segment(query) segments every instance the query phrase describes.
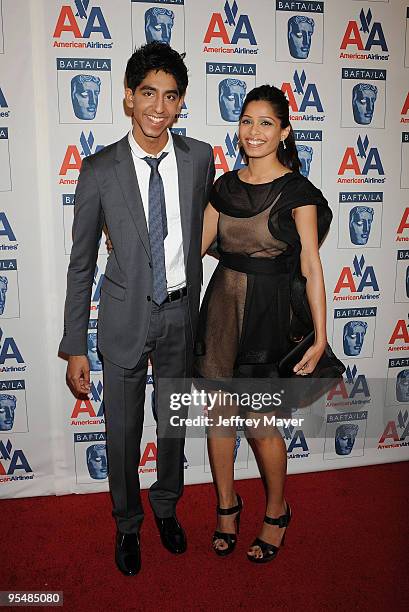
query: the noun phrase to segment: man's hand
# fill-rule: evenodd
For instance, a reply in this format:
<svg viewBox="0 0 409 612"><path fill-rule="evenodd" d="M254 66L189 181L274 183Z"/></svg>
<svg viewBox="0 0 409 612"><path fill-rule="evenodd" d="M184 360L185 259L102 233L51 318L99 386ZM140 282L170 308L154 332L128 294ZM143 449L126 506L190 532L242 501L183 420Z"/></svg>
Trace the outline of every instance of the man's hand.
<svg viewBox="0 0 409 612"><path fill-rule="evenodd" d="M70 355L68 361L66 378L68 385L75 396L86 395L90 392L90 370L88 358L86 355Z"/></svg>

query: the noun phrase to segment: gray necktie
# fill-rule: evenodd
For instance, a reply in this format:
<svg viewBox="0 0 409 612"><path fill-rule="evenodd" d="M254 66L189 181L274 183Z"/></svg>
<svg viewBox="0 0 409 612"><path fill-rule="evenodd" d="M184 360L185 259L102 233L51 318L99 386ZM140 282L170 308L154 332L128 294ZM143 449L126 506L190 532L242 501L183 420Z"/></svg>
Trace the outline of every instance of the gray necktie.
<svg viewBox="0 0 409 612"><path fill-rule="evenodd" d="M152 260L153 278L153 299L159 306L168 298L165 262L164 240L168 234L167 225L166 210L163 183L158 168L159 164L168 153L164 151L159 158L145 157L144 159L151 168L149 184L149 236Z"/></svg>

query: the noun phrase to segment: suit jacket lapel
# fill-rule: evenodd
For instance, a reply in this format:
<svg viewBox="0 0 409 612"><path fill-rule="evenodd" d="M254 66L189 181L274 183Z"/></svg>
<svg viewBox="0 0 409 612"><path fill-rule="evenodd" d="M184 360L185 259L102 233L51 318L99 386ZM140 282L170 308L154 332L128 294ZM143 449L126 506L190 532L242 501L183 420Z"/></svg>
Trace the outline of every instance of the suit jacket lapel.
<svg viewBox="0 0 409 612"><path fill-rule="evenodd" d="M193 171L193 164L189 148L183 140L177 135L173 134L173 140L177 165L178 171L178 180L179 196L182 230L185 267L187 265L191 236L192 210Z"/></svg>
<svg viewBox="0 0 409 612"><path fill-rule="evenodd" d="M128 140L128 136L126 136L117 143L116 159L117 163L115 169L124 198L134 222L144 247L150 258L150 248L147 225L141 196L137 178Z"/></svg>

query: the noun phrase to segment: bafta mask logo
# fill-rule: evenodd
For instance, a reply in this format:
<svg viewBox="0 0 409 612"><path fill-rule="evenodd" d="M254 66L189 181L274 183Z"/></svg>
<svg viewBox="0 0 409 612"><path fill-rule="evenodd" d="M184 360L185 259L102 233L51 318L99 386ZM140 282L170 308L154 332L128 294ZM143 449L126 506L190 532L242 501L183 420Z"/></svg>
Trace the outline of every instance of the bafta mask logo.
<svg viewBox="0 0 409 612"><path fill-rule="evenodd" d="M88 358L90 366L90 370L94 372L102 371L102 364L99 357L97 346L97 332L88 332L87 340L88 348Z"/></svg>
<svg viewBox="0 0 409 612"><path fill-rule="evenodd" d="M0 314L1 316L4 312L5 307L6 303L6 296L8 284L8 278L4 276L0 276Z"/></svg>
<svg viewBox="0 0 409 612"><path fill-rule="evenodd" d="M225 121L232 122L238 122L242 106L246 95L247 85L244 81L233 78L226 78L219 82L219 107L221 116Z"/></svg>
<svg viewBox="0 0 409 612"><path fill-rule="evenodd" d="M304 177L308 178L309 176L311 164L313 156L313 150L311 146L301 144L296 146L298 153L298 157L301 165L300 172Z"/></svg>
<svg viewBox="0 0 409 612"><path fill-rule="evenodd" d="M337 455L343 455L341 456L349 455L351 452L355 443L356 436L359 430L358 425L349 423L340 425L336 430L335 437L335 450Z"/></svg>
<svg viewBox="0 0 409 612"><path fill-rule="evenodd" d="M409 300L409 266L407 266L406 269L405 278L406 296Z"/></svg>
<svg viewBox="0 0 409 612"><path fill-rule="evenodd" d="M238 453L241 443L241 436L237 434L235 442L233 457L234 458L234 462L236 461Z"/></svg>
<svg viewBox="0 0 409 612"><path fill-rule="evenodd" d="M287 35L289 50L292 57L296 59L307 59L309 55L315 23L314 19L301 15L295 15L288 20L288 31Z"/></svg>
<svg viewBox="0 0 409 612"><path fill-rule="evenodd" d="M86 448L86 458L89 474L91 478L97 480L101 480L106 478L108 474L108 467L106 451L106 444L94 444Z"/></svg>
<svg viewBox="0 0 409 612"><path fill-rule="evenodd" d="M374 209L366 206L355 206L350 210L349 217L349 230L351 242L356 245L366 245L370 234L374 213Z"/></svg>
<svg viewBox="0 0 409 612"><path fill-rule="evenodd" d="M352 90L352 109L355 122L360 125L368 125L372 122L378 90L376 86L369 83L357 83Z"/></svg>
<svg viewBox="0 0 409 612"><path fill-rule="evenodd" d="M350 356L355 356L359 355L362 349L365 336L367 329L368 324L363 321L350 321L345 324L343 331L343 348L345 355Z"/></svg>
<svg viewBox="0 0 409 612"><path fill-rule="evenodd" d="M398 402L402 402L409 403L409 369L404 369L399 372L396 379L396 398Z"/></svg>
<svg viewBox="0 0 409 612"><path fill-rule="evenodd" d="M145 12L145 30L146 42L149 43L155 41L170 44L171 38L171 32L174 22L174 14L172 10L160 7L152 7Z"/></svg>
<svg viewBox="0 0 409 612"><path fill-rule="evenodd" d="M13 428L14 422L15 413L16 405L17 401L16 396L7 394L0 394L0 431L9 431Z"/></svg>
<svg viewBox="0 0 409 612"><path fill-rule="evenodd" d="M75 116L79 119L87 121L90 121L95 119L98 107L98 103L101 86L101 80L98 76L80 74L75 76L71 80L71 100Z"/></svg>

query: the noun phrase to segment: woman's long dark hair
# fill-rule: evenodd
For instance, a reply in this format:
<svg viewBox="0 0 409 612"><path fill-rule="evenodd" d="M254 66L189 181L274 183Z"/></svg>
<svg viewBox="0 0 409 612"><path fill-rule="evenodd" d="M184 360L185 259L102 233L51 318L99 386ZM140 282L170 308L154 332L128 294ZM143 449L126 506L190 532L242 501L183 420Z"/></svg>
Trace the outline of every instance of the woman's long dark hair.
<svg viewBox="0 0 409 612"><path fill-rule="evenodd" d="M281 128L283 129L290 126L290 131L285 141L286 148L284 148L283 142L280 142L277 152L277 158L282 164L292 171L299 172L300 168L300 163L297 150L295 143L294 133L289 120L289 103L283 92L275 86L271 86L266 84L253 89L247 94L242 107L240 118L241 119L245 111L248 104L253 101L263 101L267 102L272 106L274 113L280 121Z"/></svg>

